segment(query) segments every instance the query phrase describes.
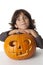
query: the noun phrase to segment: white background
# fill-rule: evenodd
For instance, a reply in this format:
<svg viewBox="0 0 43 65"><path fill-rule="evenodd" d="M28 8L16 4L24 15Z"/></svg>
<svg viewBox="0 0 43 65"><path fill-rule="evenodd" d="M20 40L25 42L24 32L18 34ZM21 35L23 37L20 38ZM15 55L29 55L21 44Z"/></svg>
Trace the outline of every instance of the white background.
<svg viewBox="0 0 43 65"><path fill-rule="evenodd" d="M10 23L11 20L11 18L15 10L17 10L17 9L24 9L27 10L31 15L33 19L35 19L35 22L36 22L36 27L39 34L42 36L43 39L43 0L0 0L0 35L1 33L10 29L10 25L8 23ZM39 52L39 56L36 56L33 60L30 61L28 60L27 62L26 60L24 62L26 62L29 63L30 65L32 65L32 64L35 65L35 64L40 64L40 65L43 65L43 61L42 62L43 54L42 54L43 53L43 49L42 52L40 51L40 49L38 49L38 52ZM8 60L4 54L4 52L3 51L5 50L3 49L4 42L2 42L0 41L0 55L1 57L0 57L1 58L0 61L1 61L1 64L0 65L3 65L3 62L4 62L4 65L6 65L8 63ZM11 61L12 63L11 64L9 59L9 64L12 65L14 64L14 62ZM25 64L26 65L26 63L21 63L22 61L20 62L21 65ZM5 56L5 59L3 59L3 56ZM2 59L4 60L2 61ZM7 61L5 62L5 60ZM33 61L33 62L31 62L31 61ZM41 53L41 56L40 53ZM37 61L35 62L35 61ZM16 62L15 63L16 64ZM33 63L31 64L31 63ZM7 60L6 60L7 59ZM40 61L41 60L41 61ZM18 62L18 61L17 61ZM29 62L30 62L30 63ZM19 65L19 64L18 65ZM27 65L28 65L28 64Z"/></svg>

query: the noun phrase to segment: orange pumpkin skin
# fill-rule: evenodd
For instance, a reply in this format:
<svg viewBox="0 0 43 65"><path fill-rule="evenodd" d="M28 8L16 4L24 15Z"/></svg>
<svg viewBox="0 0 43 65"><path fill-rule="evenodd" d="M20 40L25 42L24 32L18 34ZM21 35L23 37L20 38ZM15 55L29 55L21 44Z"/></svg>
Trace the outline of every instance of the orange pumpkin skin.
<svg viewBox="0 0 43 65"><path fill-rule="evenodd" d="M8 56L13 59L19 59L17 60L21 59L24 59L29 58L33 56L36 50L36 44L35 40L33 36L29 34L17 34L9 36L8 36L6 40L5 39L4 48L5 52L7 55Z"/></svg>

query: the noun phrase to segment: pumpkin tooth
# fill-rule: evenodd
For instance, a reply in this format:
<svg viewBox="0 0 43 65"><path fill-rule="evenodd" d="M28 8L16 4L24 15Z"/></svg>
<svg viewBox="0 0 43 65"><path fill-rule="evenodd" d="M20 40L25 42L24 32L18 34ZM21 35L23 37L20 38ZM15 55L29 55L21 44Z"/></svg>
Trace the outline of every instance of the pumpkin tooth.
<svg viewBox="0 0 43 65"><path fill-rule="evenodd" d="M20 52L20 56L22 53L23 52Z"/></svg>
<svg viewBox="0 0 43 65"><path fill-rule="evenodd" d="M16 53L16 56L18 56L18 53Z"/></svg>

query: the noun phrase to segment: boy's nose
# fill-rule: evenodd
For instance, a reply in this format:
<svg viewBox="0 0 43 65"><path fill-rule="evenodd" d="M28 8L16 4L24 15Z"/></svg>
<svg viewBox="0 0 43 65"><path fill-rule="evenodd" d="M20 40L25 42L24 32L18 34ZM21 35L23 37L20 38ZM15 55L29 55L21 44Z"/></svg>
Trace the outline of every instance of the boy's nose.
<svg viewBox="0 0 43 65"><path fill-rule="evenodd" d="M22 19L22 22L25 22L25 19Z"/></svg>

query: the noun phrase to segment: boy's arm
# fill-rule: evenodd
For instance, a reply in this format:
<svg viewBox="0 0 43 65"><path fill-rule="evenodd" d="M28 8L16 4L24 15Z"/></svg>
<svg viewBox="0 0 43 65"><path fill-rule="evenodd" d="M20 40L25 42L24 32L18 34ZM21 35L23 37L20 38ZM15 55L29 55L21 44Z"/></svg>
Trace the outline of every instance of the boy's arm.
<svg viewBox="0 0 43 65"><path fill-rule="evenodd" d="M35 29L33 33L34 34L36 42L37 47L41 48L42 50L43 48L43 40L41 36L40 34L39 36L39 34Z"/></svg>
<svg viewBox="0 0 43 65"><path fill-rule="evenodd" d="M2 32L0 35L0 41L5 41L5 40L8 36L9 31L5 31L7 32Z"/></svg>
<svg viewBox="0 0 43 65"><path fill-rule="evenodd" d="M36 30L31 30L31 33L34 37L35 38L37 47L39 47L39 48L43 49L43 39L42 38Z"/></svg>
<svg viewBox="0 0 43 65"><path fill-rule="evenodd" d="M43 48L43 40L41 36L39 35L35 38L37 47L41 48L42 50Z"/></svg>

